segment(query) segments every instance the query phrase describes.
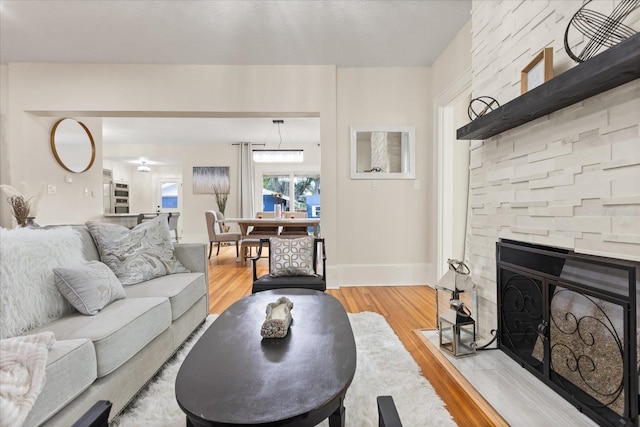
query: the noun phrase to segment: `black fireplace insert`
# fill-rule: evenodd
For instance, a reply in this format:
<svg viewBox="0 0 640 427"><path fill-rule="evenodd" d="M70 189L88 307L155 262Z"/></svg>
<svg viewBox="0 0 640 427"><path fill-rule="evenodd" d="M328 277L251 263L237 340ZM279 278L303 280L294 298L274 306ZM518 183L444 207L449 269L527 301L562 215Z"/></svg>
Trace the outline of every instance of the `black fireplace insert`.
<svg viewBox="0 0 640 427"><path fill-rule="evenodd" d="M596 256L578 254L568 250L501 239L496 248L499 319L498 317L498 336L500 349L511 357L600 425L621 426L636 426L638 422L639 396L639 367L638 334L640 330L637 315L639 301L640 263Z"/></svg>

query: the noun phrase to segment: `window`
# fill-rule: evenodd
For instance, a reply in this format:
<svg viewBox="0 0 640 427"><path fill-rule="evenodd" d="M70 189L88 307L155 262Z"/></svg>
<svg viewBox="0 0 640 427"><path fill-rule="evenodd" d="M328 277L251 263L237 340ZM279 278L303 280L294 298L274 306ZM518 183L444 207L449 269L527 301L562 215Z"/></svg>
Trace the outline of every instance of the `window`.
<svg viewBox="0 0 640 427"><path fill-rule="evenodd" d="M281 174L263 175L262 180L262 211L273 211L276 203L282 204L283 210L290 211L307 212L309 217L319 217L320 193L320 176L311 174L299 175L292 173L287 175Z"/></svg>
<svg viewBox="0 0 640 427"><path fill-rule="evenodd" d="M312 217L310 210L311 206L320 205L320 177L316 175L314 176L294 176L294 197L295 205L293 210L298 211L307 212L308 216Z"/></svg>

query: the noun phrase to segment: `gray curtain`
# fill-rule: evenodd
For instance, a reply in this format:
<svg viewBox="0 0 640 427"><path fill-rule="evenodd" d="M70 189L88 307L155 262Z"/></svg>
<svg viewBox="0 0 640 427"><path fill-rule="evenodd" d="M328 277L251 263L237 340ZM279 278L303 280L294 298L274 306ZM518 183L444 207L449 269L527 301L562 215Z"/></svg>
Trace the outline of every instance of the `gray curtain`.
<svg viewBox="0 0 640 427"><path fill-rule="evenodd" d="M245 218L252 218L255 216L254 199L254 179L252 153L252 144L249 142L243 142L239 144L239 162L238 173L239 181L238 185L239 191L239 216Z"/></svg>

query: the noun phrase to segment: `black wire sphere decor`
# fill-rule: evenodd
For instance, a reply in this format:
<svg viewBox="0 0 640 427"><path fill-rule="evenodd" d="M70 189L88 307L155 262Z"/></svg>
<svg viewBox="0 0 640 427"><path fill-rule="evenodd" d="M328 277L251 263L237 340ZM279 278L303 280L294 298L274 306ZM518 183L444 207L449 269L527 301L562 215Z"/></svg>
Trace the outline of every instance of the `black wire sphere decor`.
<svg viewBox="0 0 640 427"><path fill-rule="evenodd" d="M603 50L607 49L634 35L637 31L622 22L633 12L640 7L640 0L623 0L617 4L608 16L602 12L594 10L591 4L593 0L589 0L572 17L566 29L564 37L564 46L568 56L578 63L583 62L595 56ZM570 47L570 40L575 30L585 38L583 50L578 53L572 51Z"/></svg>
<svg viewBox="0 0 640 427"><path fill-rule="evenodd" d="M471 100L468 107L468 114L469 118L473 121L478 117L482 116L492 111L496 108L501 107L497 100L489 96L480 96Z"/></svg>

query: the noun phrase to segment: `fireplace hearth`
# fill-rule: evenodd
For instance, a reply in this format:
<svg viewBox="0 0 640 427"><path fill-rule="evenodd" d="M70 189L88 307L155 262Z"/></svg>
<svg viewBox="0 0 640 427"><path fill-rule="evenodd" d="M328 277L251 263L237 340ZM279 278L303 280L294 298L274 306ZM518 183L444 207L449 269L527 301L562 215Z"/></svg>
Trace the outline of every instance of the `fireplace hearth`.
<svg viewBox="0 0 640 427"><path fill-rule="evenodd" d="M640 264L635 262L578 254L568 250L501 239L497 244L498 334L500 349L599 424L615 426L636 426L638 422L639 387L638 382L638 348L637 289L640 278Z"/></svg>

